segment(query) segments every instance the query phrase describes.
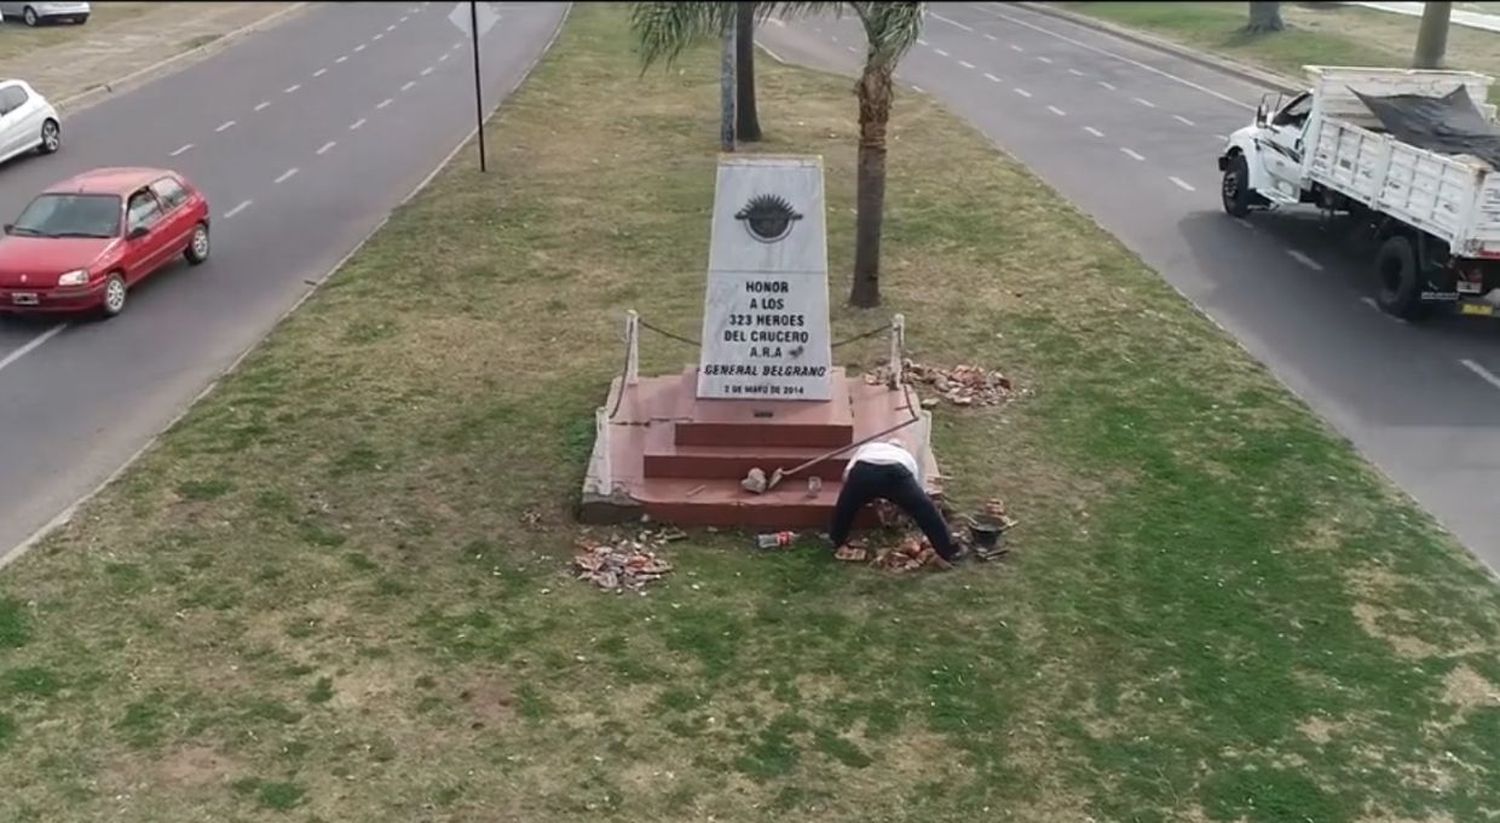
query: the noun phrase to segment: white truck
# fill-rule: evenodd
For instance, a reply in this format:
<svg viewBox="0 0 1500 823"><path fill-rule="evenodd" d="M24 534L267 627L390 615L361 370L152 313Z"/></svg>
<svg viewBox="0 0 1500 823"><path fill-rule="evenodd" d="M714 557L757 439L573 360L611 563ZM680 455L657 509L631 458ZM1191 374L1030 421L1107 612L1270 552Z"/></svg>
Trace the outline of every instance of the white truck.
<svg viewBox="0 0 1500 823"><path fill-rule="evenodd" d="M1485 103L1492 78L1471 72L1307 66L1311 88L1285 102L1268 94L1261 102L1253 124L1234 132L1217 163L1223 174L1221 194L1225 212L1240 218L1253 209L1310 203L1328 212L1347 212L1365 223L1377 244L1374 266L1377 304L1387 313L1414 319L1434 305L1448 305L1465 314L1494 316L1498 309L1484 298L1500 286L1500 127L1495 124L1495 107Z"/></svg>

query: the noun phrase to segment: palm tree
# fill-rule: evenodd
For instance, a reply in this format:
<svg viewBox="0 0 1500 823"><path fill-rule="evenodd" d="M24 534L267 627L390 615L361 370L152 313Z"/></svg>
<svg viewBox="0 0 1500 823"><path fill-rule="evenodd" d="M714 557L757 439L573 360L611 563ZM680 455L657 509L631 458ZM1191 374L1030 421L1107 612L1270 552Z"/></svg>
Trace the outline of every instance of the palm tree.
<svg viewBox="0 0 1500 823"><path fill-rule="evenodd" d="M887 129L893 95L893 74L899 61L920 36L925 2L757 2L753 16L760 20L772 15L784 17L828 12L852 12L861 21L867 43L864 67L854 89L858 101L860 131L857 166L857 218L854 275L849 302L858 307L877 307L881 300L879 280L887 149ZM724 34L737 20L736 3L690 2L636 2L631 20L645 68L662 59L668 64L699 37Z"/></svg>

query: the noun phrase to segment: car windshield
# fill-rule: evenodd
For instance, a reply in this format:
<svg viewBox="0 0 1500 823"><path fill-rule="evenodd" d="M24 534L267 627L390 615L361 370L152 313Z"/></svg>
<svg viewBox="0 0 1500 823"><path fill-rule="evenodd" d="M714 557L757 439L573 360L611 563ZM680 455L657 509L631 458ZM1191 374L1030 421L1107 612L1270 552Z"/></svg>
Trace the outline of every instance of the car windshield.
<svg viewBox="0 0 1500 823"><path fill-rule="evenodd" d="M12 234L39 237L91 237L107 238L118 236L121 206L120 198L115 195L74 194L44 194L32 201L22 213L12 228Z"/></svg>

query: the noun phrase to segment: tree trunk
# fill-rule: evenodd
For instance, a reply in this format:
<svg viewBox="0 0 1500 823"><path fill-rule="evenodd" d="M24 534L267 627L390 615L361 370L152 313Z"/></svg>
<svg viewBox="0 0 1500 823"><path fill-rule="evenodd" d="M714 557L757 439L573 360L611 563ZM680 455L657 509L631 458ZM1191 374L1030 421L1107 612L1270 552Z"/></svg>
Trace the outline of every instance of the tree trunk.
<svg viewBox="0 0 1500 823"><path fill-rule="evenodd" d="M735 64L735 29L733 25L725 27L722 44L720 89L721 93L721 150L725 152L733 152L735 147L735 90L734 86Z"/></svg>
<svg viewBox="0 0 1500 823"><path fill-rule="evenodd" d="M740 141L749 142L759 141L762 135L758 120L755 88L754 55L755 4L746 0L739 0L736 4L736 98L737 136Z"/></svg>
<svg viewBox="0 0 1500 823"><path fill-rule="evenodd" d="M1412 67L1419 69L1442 69L1444 64L1452 2L1427 2L1424 6Z"/></svg>
<svg viewBox="0 0 1500 823"><path fill-rule="evenodd" d="M1246 27L1246 31L1252 33L1267 33L1281 31L1285 28L1280 12L1280 2L1261 2L1253 0L1249 3L1250 9L1249 23Z"/></svg>
<svg viewBox="0 0 1500 823"><path fill-rule="evenodd" d="M853 279L849 301L855 307L870 308L880 305L880 254L886 174L886 135L892 99L892 70L889 66L867 64L855 88L859 103L860 132L857 163L857 210L856 243Z"/></svg>

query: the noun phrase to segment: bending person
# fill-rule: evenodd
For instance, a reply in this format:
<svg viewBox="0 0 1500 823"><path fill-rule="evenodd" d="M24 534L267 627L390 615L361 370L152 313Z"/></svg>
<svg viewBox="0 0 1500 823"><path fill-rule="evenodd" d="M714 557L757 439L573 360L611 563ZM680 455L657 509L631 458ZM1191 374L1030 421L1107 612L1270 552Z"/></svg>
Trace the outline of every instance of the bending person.
<svg viewBox="0 0 1500 823"><path fill-rule="evenodd" d="M884 499L898 507L913 518L939 556L939 567L948 568L961 556L944 518L935 504L921 486L919 462L895 437L882 442L878 441L861 446L851 457L845 469L842 488L835 506L829 537L836 548L845 549L854 519L861 509L875 499Z"/></svg>

